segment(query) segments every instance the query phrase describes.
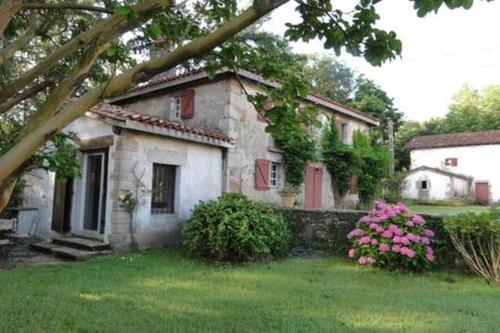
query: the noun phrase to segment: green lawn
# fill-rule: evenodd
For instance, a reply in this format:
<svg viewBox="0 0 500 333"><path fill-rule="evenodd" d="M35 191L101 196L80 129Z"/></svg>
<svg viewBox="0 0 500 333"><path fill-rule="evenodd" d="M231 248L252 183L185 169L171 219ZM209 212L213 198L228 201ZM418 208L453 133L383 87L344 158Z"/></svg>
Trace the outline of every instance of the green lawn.
<svg viewBox="0 0 500 333"><path fill-rule="evenodd" d="M489 207L483 206L445 206L423 205L415 205L413 204L408 206L413 213L422 214L427 214L450 215L468 212L481 212L489 209Z"/></svg>
<svg viewBox="0 0 500 333"><path fill-rule="evenodd" d="M500 326L500 288L487 285L477 278L456 275L454 283L447 282L447 273L430 273L423 275L405 275L358 267L349 261L337 258L313 259L293 259L265 264L255 264L243 267L213 267L184 259L177 251L144 251L139 254L101 258L83 263L20 269L8 272L0 272L0 331L94 331L177 332L210 331L214 332L277 331L287 332L354 331L388 332L392 331L479 332L495 332Z"/></svg>

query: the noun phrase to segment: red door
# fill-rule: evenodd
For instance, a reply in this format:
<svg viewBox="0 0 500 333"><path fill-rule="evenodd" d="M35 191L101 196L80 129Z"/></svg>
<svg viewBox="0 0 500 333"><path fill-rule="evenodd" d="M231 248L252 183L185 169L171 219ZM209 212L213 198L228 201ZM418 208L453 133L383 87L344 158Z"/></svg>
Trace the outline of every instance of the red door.
<svg viewBox="0 0 500 333"><path fill-rule="evenodd" d="M307 166L306 169L305 199L305 208L310 209L317 209L322 208L322 197L323 175L323 167Z"/></svg>
<svg viewBox="0 0 500 333"><path fill-rule="evenodd" d="M489 183L487 182L476 182L475 185L475 198L478 203L487 204L489 204Z"/></svg>

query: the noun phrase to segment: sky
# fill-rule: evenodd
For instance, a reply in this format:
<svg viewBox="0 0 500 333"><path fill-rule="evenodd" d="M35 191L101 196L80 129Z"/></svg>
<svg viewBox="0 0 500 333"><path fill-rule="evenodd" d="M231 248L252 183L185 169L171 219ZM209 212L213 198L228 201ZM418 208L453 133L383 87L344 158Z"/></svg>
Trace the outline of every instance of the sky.
<svg viewBox="0 0 500 333"><path fill-rule="evenodd" d="M378 67L373 67L362 58L357 58L347 55L341 55L340 60L376 82L394 99L397 107L406 114L406 119L421 121L446 114L456 92L466 83L479 90L490 84L500 84L500 1L489 2L475 0L472 8L468 10L460 9L450 10L444 6L437 14L430 14L424 18L418 18L410 1L400 0L385 0L378 4L376 8L381 18L377 26L384 29L395 31L403 43L402 57ZM292 1L279 8L271 15L271 19L263 25L262 29L280 34L286 30L285 22L296 22L300 19L294 10L296 4ZM333 54L333 51L324 50L321 41L316 40L308 43L295 43L293 46L296 52L304 53ZM341 9L352 8L353 0L341 0Z"/></svg>

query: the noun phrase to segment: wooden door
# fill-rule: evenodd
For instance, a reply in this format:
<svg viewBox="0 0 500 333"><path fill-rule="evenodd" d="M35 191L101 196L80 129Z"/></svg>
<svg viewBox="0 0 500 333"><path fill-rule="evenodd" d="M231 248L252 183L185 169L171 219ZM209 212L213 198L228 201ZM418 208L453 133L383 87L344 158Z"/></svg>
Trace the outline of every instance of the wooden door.
<svg viewBox="0 0 500 333"><path fill-rule="evenodd" d="M489 183L487 182L476 182L475 185L475 196L476 202L483 204L489 204L490 200L489 191Z"/></svg>
<svg viewBox="0 0 500 333"><path fill-rule="evenodd" d="M305 208L310 209L317 209L322 208L322 199L323 177L323 167L307 166L306 169L305 199Z"/></svg>
<svg viewBox="0 0 500 333"><path fill-rule="evenodd" d="M71 231L71 213L73 193L73 178L62 180L56 178L54 189L53 209L52 214L52 230L64 233Z"/></svg>
<svg viewBox="0 0 500 333"><path fill-rule="evenodd" d="M107 156L107 151L98 151L86 154L85 186L84 205L84 212L83 229L88 231L95 232L102 234L104 233L106 209L107 185L107 167L108 163Z"/></svg>

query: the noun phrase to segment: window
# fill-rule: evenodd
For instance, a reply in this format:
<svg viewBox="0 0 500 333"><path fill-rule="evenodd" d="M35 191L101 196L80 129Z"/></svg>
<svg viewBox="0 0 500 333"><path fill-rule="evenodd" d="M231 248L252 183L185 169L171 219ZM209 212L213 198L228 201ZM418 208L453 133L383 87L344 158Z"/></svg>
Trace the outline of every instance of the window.
<svg viewBox="0 0 500 333"><path fill-rule="evenodd" d="M175 195L176 167L171 165L153 164L153 176L152 193L151 210L152 214L170 214L174 213Z"/></svg>
<svg viewBox="0 0 500 333"><path fill-rule="evenodd" d="M341 138L343 143L348 143L348 124L346 123L342 123L341 126Z"/></svg>
<svg viewBox="0 0 500 333"><path fill-rule="evenodd" d="M458 165L458 161L457 158L446 158L445 161L445 165L448 166L456 166Z"/></svg>
<svg viewBox="0 0 500 333"><path fill-rule="evenodd" d="M171 109L172 113L172 117L175 119L179 119L181 118L182 102L182 98L179 96L172 98Z"/></svg>
<svg viewBox="0 0 500 333"><path fill-rule="evenodd" d="M429 189L428 188L428 182L426 180L422 180L420 186L421 184L420 188L423 190Z"/></svg>
<svg viewBox="0 0 500 333"><path fill-rule="evenodd" d="M280 166L278 163L274 162L271 163L270 174L270 184L273 188L274 187L278 186L279 180L279 176Z"/></svg>

